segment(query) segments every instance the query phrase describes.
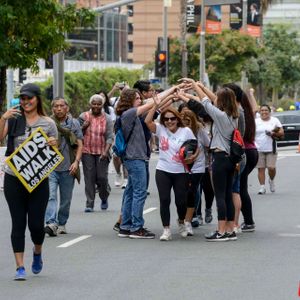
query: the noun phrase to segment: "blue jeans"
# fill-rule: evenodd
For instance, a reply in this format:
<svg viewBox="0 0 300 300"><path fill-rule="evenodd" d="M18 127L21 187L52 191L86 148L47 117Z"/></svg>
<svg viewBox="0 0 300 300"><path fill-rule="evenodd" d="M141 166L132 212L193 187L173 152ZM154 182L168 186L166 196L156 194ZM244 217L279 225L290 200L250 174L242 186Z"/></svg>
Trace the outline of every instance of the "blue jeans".
<svg viewBox="0 0 300 300"><path fill-rule="evenodd" d="M60 225L65 225L69 217L70 208L72 196L74 185L74 176L70 175L69 171L65 171L59 172L53 171L49 177L49 186L50 194L45 216L45 220L46 224L52 224L54 223ZM58 208L58 201L57 192L59 186L60 200L59 210Z"/></svg>
<svg viewBox="0 0 300 300"><path fill-rule="evenodd" d="M124 165L128 172L128 182L123 196L122 215L122 220L121 229L125 230L129 230L132 232L136 231L144 226L143 211L144 206L147 195L147 181L146 164L144 160L125 160Z"/></svg>

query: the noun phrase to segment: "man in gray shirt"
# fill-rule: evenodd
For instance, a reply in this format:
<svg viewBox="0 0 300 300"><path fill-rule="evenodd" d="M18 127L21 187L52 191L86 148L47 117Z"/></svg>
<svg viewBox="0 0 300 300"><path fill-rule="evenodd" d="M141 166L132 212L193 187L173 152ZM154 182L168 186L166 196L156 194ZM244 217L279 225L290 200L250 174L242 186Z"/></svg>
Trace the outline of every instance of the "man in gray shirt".
<svg viewBox="0 0 300 300"><path fill-rule="evenodd" d="M46 222L45 231L49 236L56 236L57 233L66 234L66 225L69 215L75 178L79 181L79 164L82 153L82 141L83 137L80 125L78 120L72 118L69 114L69 106L66 100L61 98L55 98L52 102L53 119L54 119L57 125L59 136L59 149L65 159L62 162L49 176L49 186L50 194L45 219ZM59 186L60 194L60 203L58 207L57 191Z"/></svg>

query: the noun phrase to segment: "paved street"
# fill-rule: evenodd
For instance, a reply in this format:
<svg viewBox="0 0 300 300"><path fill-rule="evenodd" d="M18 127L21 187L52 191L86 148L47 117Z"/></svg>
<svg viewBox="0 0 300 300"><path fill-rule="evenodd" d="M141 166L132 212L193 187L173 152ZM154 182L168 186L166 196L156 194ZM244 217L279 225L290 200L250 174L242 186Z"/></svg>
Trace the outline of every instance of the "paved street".
<svg viewBox="0 0 300 300"><path fill-rule="evenodd" d="M240 234L237 242L209 243L205 241L204 234L215 229L216 223L216 211L212 224L203 226L195 230L195 236L184 240L177 235L175 206L172 202L172 222L173 240L169 242L160 242L158 238L162 231L159 214L157 193L154 180L154 172L157 159L156 154L151 161L151 194L148 198L145 207L146 226L157 235L156 240L142 240L120 239L112 229L119 213L122 190L113 186L114 173L109 175L112 188L108 211L103 212L99 210L100 202L96 201L96 212L89 214L84 213L85 200L83 183L76 186L68 226L69 234L53 238L46 237L44 248L44 269L40 276L33 276L30 271L32 245L28 233L26 243L26 266L29 280L15 283L12 279L15 267L10 242L10 220L7 204L1 191L0 198L0 276L0 299L32 299L124 299L128 300L143 299L180 299L237 300L263 300L270 299L275 300L298 299L300 255L300 206L298 186L299 182L300 154L295 154L295 148L280 149L275 194L256 195L259 187L255 170L250 178L250 189L254 204L254 215L257 228L256 232ZM64 244L77 238L81 238L76 243Z"/></svg>

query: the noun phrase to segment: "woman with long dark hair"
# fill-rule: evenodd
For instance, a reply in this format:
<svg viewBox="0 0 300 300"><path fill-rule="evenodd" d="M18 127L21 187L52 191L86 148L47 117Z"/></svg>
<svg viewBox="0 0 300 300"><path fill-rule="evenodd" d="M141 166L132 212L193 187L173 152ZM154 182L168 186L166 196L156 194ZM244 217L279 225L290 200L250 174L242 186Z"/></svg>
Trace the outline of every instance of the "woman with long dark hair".
<svg viewBox="0 0 300 300"><path fill-rule="evenodd" d="M49 196L49 189L48 178L43 180L30 194L10 168L6 165L5 169L4 188L4 194L7 201L11 216L12 224L11 240L17 268L14 280L26 280L26 274L24 264L25 234L27 223L30 231L32 241L34 245L33 252L33 260L31 268L33 273L37 274L41 272L43 266L42 255L42 247L45 235L44 230L44 218ZM41 127L48 137L48 145L56 145L58 134L56 126L53 120L46 116L43 109L40 89L37 85L29 83L22 86L20 93L20 106L16 106L9 109L4 113L0 119L0 140L8 136L6 156L11 155L30 135L36 129Z"/></svg>
<svg viewBox="0 0 300 300"><path fill-rule="evenodd" d="M234 92L228 88L222 88L218 91L213 106L206 94L211 93L211 92L201 84L196 83L193 79L187 78L183 78L182 81L187 83L197 94L206 111L214 121L212 128L212 139L210 149L213 153L212 176L217 206L218 216L218 227L216 231L206 236L207 241L221 241L236 240L237 238L234 230L234 207L232 199L232 184L235 167L235 165L230 158L230 148L232 132L235 127L237 129L238 109Z"/></svg>
<svg viewBox="0 0 300 300"><path fill-rule="evenodd" d="M240 181L240 196L242 205L241 210L244 218L244 222L241 226L241 231L246 232L255 231L255 224L253 218L252 203L251 198L248 191L248 177L255 167L257 163L258 159L258 152L254 141L256 128L254 115L256 111L256 103L253 104L249 99L246 93L237 85L233 83L223 85L231 88L235 92L236 98L238 103L240 103L244 111L245 127L246 129L243 137L245 148L246 160L246 164L244 169L241 174Z"/></svg>

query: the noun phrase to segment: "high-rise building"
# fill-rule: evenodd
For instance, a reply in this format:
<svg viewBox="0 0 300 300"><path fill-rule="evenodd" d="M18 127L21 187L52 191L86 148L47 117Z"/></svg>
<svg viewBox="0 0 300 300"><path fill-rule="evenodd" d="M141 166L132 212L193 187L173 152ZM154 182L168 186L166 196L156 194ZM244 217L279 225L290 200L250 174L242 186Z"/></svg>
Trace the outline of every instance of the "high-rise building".
<svg viewBox="0 0 300 300"><path fill-rule="evenodd" d="M292 29L295 30L300 31L300 0L275 0L270 7L269 7L267 12L264 17L264 24L277 23L283 23L290 24L292 25Z"/></svg>
<svg viewBox="0 0 300 300"><path fill-rule="evenodd" d="M163 0L141 0L128 5L122 6L119 12L128 16L128 25L127 30L128 34L127 47L128 48L127 61L139 64L145 64L153 60L158 38L163 36ZM180 0L172 0L172 7L168 8L168 36L180 36ZM103 5L115 2L115 0L103 0L99 1L95 0L77 0L76 2L78 6L94 8Z"/></svg>

